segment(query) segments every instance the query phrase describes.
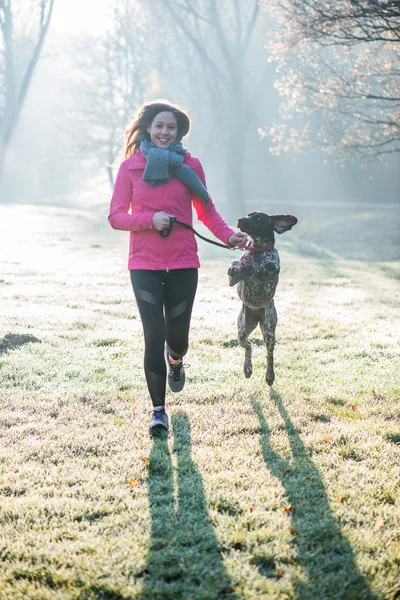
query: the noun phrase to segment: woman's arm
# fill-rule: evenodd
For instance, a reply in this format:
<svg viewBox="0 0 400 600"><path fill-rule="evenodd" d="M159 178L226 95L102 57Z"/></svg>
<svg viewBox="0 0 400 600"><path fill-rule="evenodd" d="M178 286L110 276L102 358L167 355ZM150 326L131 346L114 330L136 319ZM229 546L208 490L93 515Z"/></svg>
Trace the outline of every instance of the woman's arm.
<svg viewBox="0 0 400 600"><path fill-rule="evenodd" d="M230 246L237 246L241 247L244 245L247 236L241 232L236 232L228 226L216 209L211 199L207 202L205 202L193 195L192 200L199 220L219 239L224 243ZM196 164L192 167L205 186L206 184L204 172L200 161L196 160Z"/></svg>
<svg viewBox="0 0 400 600"><path fill-rule="evenodd" d="M132 186L128 170L128 161L124 161L120 166L114 186L113 194L111 199L109 215L108 219L110 224L114 229L128 231L140 231L153 228L152 220L154 212L145 212L130 214L129 211L131 207L132 190Z"/></svg>

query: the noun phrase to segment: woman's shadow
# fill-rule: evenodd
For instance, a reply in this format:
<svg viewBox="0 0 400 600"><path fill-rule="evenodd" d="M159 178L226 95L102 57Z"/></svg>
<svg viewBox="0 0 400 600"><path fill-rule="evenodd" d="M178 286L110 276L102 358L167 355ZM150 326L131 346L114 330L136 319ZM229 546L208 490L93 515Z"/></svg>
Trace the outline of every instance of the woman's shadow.
<svg viewBox="0 0 400 600"><path fill-rule="evenodd" d="M271 396L284 422L289 440L292 457L291 461L284 458L273 449L270 439L271 433L259 403L253 399L252 405L258 417L261 427L260 443L263 456L267 467L284 486L288 503L287 511L291 516L291 531L293 535L293 543L297 549L297 560L304 570L305 578L298 579L295 583L295 597L307 600L327 599L342 600L377 600L378 597L373 594L358 567L350 544L342 534L340 527L332 514L324 485L317 468L310 459L309 455L284 406L281 397L275 392L271 392Z"/></svg>
<svg viewBox="0 0 400 600"><path fill-rule="evenodd" d="M173 453L177 456L176 497L174 493L174 472L168 442L155 439L149 460L149 495L151 518L151 538L143 590L140 598L151 600L177 600L191 598L235 600L236 596L231 582L223 564L218 541L208 515L202 479L191 457L190 422L185 412L178 412L172 415L172 427L174 436Z"/></svg>

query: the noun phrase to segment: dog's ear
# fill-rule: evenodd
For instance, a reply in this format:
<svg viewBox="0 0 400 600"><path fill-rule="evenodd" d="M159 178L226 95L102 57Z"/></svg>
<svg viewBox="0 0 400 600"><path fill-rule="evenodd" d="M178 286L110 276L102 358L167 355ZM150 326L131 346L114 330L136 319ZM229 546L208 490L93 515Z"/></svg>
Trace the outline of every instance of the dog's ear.
<svg viewBox="0 0 400 600"><path fill-rule="evenodd" d="M291 229L299 220L293 215L270 215L274 220L274 231L281 234Z"/></svg>

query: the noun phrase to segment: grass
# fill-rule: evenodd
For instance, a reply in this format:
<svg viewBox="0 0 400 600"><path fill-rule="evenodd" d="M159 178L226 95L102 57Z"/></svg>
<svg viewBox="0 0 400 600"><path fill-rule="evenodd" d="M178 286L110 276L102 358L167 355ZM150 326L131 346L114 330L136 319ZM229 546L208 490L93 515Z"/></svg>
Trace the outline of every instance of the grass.
<svg viewBox="0 0 400 600"><path fill-rule="evenodd" d="M258 331L254 333L254 374L248 381L242 373L243 351L235 343L239 304L235 290L228 287L226 271L233 254L211 249L203 261L192 323L187 387L179 395L168 393L171 433L169 439L152 441L147 434L150 407L142 370L143 336L126 269L126 236L82 212L40 207L1 207L0 339L8 333L29 333L41 340L0 354L0 599L39 599L260 600L391 599L400 598L400 533L399 516L400 448L399 339L399 263L347 261L290 234L277 238L283 268L276 298L278 317L275 384L271 391L265 384L265 354Z"/></svg>

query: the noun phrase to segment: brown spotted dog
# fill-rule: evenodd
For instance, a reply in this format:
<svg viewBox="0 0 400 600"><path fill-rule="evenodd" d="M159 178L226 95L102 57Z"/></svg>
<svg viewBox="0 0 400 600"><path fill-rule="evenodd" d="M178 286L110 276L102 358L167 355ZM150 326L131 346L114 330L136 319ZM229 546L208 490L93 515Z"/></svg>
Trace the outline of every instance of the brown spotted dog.
<svg viewBox="0 0 400 600"><path fill-rule="evenodd" d="M275 241L274 232L281 234L291 229L298 221L294 215L270 215L263 212L252 212L247 217L243 217L238 220L237 227L251 237L251 243L245 247L245 251L240 259L232 261L228 271L230 287L237 284L238 295L243 303L238 319L238 340L241 346L245 348L244 374L248 379L252 373L252 348L248 337L259 323L267 351L267 361L266 382L271 387L275 379L274 368L274 359L275 333L277 321L277 314L274 303L274 297L279 278L280 266L279 254L274 245Z"/></svg>

